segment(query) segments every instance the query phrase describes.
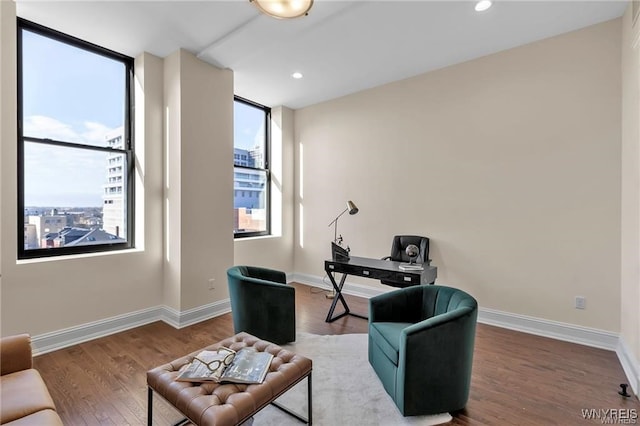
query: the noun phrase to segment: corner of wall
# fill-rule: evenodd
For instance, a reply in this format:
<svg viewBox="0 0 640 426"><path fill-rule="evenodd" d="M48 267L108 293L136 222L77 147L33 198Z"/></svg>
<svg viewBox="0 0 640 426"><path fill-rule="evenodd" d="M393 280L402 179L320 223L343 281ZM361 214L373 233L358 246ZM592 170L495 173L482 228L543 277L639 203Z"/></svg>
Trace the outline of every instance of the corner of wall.
<svg viewBox="0 0 640 426"><path fill-rule="evenodd" d="M623 336L620 336L618 344L616 348L616 353L631 387L637 397L640 385L640 362L629 348L626 343Z"/></svg>
<svg viewBox="0 0 640 426"><path fill-rule="evenodd" d="M617 352L626 373L637 395L640 372L638 361L640 358L640 270L638 266L638 256L640 256L640 122L640 18L633 19L634 7L640 7L636 3L631 3L622 19L622 54L621 63L622 85L622 118L621 122L622 132L622 155L621 170L622 188L621 255L621 345Z"/></svg>
<svg viewBox="0 0 640 426"><path fill-rule="evenodd" d="M15 141L17 137L17 118L15 104L17 93L16 56L17 52L16 41L16 7L15 2L0 1L0 128L0 174L1 178L0 193L0 220L0 276L5 270L5 262L15 259L16 246L17 242L15 232L16 216L15 209L8 209L3 206L13 206L17 197L16 190L16 160L17 154Z"/></svg>

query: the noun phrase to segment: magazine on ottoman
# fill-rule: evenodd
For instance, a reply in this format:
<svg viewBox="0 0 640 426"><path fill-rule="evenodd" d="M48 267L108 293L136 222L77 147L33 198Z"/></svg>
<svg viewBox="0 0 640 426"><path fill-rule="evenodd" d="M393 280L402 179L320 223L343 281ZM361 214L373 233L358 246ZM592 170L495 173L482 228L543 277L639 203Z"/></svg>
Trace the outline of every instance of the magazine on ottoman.
<svg viewBox="0 0 640 426"><path fill-rule="evenodd" d="M199 382L204 382L254 384L262 383L269 369L273 355L267 352L259 352L251 348L244 348L236 352L228 348L222 347L216 351L206 350L199 353L192 361L181 368L177 377L176 381Z"/></svg>

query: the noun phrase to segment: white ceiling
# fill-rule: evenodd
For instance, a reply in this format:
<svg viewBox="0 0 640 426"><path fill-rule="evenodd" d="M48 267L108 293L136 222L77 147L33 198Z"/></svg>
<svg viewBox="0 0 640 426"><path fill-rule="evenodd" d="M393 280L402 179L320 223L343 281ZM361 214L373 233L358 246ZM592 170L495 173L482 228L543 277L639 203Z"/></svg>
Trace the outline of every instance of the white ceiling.
<svg viewBox="0 0 640 426"><path fill-rule="evenodd" d="M487 12L474 12L474 1L356 1L316 0L309 16L292 20L277 20L261 14L246 0L204 1L41 1L16 0L18 16L134 57L144 51L163 57L182 47L205 61L234 71L235 94L269 106L284 105L295 109L503 50L615 18L623 14L628 2L624 0L590 1L532 1L498 0ZM300 81L290 77L295 70L305 75Z"/></svg>

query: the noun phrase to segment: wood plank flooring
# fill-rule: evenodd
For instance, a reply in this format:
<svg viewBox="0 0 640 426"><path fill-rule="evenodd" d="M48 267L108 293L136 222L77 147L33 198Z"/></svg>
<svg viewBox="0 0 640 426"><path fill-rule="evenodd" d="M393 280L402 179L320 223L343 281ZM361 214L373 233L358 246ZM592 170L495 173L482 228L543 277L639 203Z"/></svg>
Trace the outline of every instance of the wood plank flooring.
<svg viewBox="0 0 640 426"><path fill-rule="evenodd" d="M640 414L640 404L635 397L625 399L618 394L620 383L626 383L625 376L615 353L484 325L478 323L470 397L467 407L454 415L452 425L569 425L602 424L602 420L583 418L582 409L633 409ZM34 363L47 384L65 425L146 425L146 371L233 334L231 315L227 314L177 331L161 321L36 357ZM329 324L324 321L331 301L324 296L326 292L303 285L295 284L297 330L317 334L367 333L367 320L348 316ZM179 415L165 403L157 401L154 405L154 419L158 425L168 425L180 419ZM368 302L364 299L346 296L352 312L366 314Z"/></svg>

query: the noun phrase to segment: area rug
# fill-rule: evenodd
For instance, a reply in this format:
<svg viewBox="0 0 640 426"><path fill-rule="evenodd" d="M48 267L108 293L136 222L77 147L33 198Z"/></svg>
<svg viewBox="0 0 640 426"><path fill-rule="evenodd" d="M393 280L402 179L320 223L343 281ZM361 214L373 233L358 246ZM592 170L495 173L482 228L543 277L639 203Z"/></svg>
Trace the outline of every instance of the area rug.
<svg viewBox="0 0 640 426"><path fill-rule="evenodd" d="M443 424L451 421L452 417L447 413L429 416L419 416L403 417L382 385L368 361L367 347L368 343L367 334L327 335L323 336L299 332L295 343L282 346L313 360L312 384L313 424L321 426L359 425L376 426L418 425L423 426ZM300 426L301 422L272 406L268 406L253 417L253 426ZM278 399L279 403L306 417L307 409L307 381L305 380Z"/></svg>

